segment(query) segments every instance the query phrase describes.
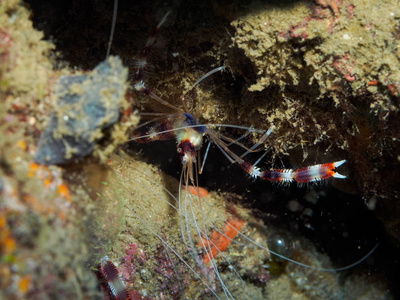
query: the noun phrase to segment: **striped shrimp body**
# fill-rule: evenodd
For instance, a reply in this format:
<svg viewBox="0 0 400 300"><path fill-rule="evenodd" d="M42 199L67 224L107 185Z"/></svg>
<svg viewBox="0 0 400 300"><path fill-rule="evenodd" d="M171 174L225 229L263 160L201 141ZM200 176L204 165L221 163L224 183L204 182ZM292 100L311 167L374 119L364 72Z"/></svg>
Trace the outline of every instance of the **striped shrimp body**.
<svg viewBox="0 0 400 300"><path fill-rule="evenodd" d="M330 178L338 178L343 179L347 177L332 170L337 168L346 162L345 160L341 160L333 163L320 164L294 170L290 169L281 169L265 170L263 171L257 167L249 163L244 161L239 163L244 171L248 173L252 178L260 178L267 181L273 181L287 183L295 182L300 183L307 183L321 181Z"/></svg>
<svg viewBox="0 0 400 300"><path fill-rule="evenodd" d="M139 135L129 139L134 141L145 142L175 138L177 143L177 151L182 164L182 172L178 183L172 183L178 190L170 191L164 187L161 179L158 185L154 179L156 171L138 171L137 165L127 170L127 163L121 163L121 156L125 161L129 160L125 155L115 156L110 160L116 162L112 167L124 188L133 200L126 204L127 219L128 225L123 234L125 249L116 255L122 262L120 274L123 280L127 282L127 290L140 290L142 296L158 297L162 299L167 292L171 298L197 298L213 296L218 299L264 299L261 291L245 280L244 276L255 279L239 268L240 262L223 253L218 237L228 244L237 244L243 252L238 255L245 258L247 248L259 249L254 258L264 254L264 263L271 253L292 263L307 268L330 272L348 269L364 260L371 252L355 263L342 268L323 267L308 265L291 259L269 249L264 242L258 241L248 233L242 231L243 222L239 207L231 208L229 214L225 208L225 203L216 201L212 203L199 194L198 175L201 171L200 151L205 135L209 142L217 146L230 163L237 164L252 178L285 183L296 182L303 184L321 181L332 177L342 179L346 177L333 171L345 162L344 160L301 168L296 170L286 169L263 170L257 166L267 152L262 155L254 164L244 160L249 153L261 151L262 145L273 131L273 127L266 132L240 126L230 125L200 124L183 103L182 109L164 100L147 87L143 79L148 64L147 59L159 30L168 17L167 13L152 33L140 55L134 71L133 89L174 111L166 118L154 120L155 126L145 134ZM230 127L246 131L240 138L234 139L224 136L212 128L217 126ZM154 270L164 276L167 287L160 282L156 291L148 291L152 288L143 282L155 277ZM261 136L255 144L248 147L239 141L250 133L256 133ZM151 194L153 200L138 201L133 199L146 198L136 190L139 186ZM245 153L239 155L231 149L231 145L238 147ZM139 252L137 244L146 245L147 251ZM197 81L192 87L215 72L211 71ZM135 190L129 189L130 179L135 185ZM190 192L189 185L194 185L195 192ZM192 278L194 284L187 283L188 276ZM158 242L149 240L149 235L153 236ZM163 204L167 209L159 210ZM171 233L166 227L173 227ZM135 239L128 235L135 234ZM207 158L208 149L203 161ZM263 275L268 276L266 270ZM249 267L241 265L245 269ZM259 283L263 280L258 278Z"/></svg>

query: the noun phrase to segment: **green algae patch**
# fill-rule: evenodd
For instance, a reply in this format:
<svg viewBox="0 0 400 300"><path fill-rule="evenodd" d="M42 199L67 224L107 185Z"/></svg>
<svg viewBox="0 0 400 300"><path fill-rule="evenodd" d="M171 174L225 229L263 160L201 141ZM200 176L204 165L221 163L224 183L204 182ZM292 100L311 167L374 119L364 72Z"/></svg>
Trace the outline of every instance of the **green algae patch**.
<svg viewBox="0 0 400 300"><path fill-rule="evenodd" d="M346 150L359 129L360 114L354 110L355 105L366 120L371 112L378 115L396 114L399 109L398 100L398 88L400 63L398 50L399 40L396 33L399 27L398 17L400 13L400 9L390 1L342 1L341 3L326 7L310 2L300 2L289 5L261 5L230 23L236 31L232 39L233 47L241 50L244 56L240 61L248 61L254 69L255 76L243 73L239 68L244 64L229 64L233 71L244 74L249 81L244 87L242 101L247 104L245 110L237 109L240 118L258 128L276 127L279 143L270 146L282 153L299 146L303 149L304 157L307 157L307 149L318 144L325 144L325 148ZM253 107L249 117L248 105ZM369 112L364 107L369 105Z"/></svg>
<svg viewBox="0 0 400 300"><path fill-rule="evenodd" d="M127 227L131 232L135 232L135 236L138 242L144 242L149 243L149 247L153 247L160 242L154 235L147 236L148 231L139 219L133 217L136 213L141 217L147 216L151 219L146 221L150 224L155 225L155 229L158 233L164 228L178 225L180 221L180 217L176 209L180 206L177 201L179 185L176 179L162 173L158 168L131 157L123 152L112 156L110 164L114 173L113 180L118 179L119 184L124 187L124 198L126 199L125 210L125 215L130 216ZM216 199L212 198L209 206L203 206L203 213L212 219L216 219L218 215L221 216L216 224L217 227L222 225L226 218L225 207L221 197ZM201 219L201 213L198 207L195 211L196 218ZM140 232L146 232L146 234L142 236ZM110 181L107 186L113 185ZM196 202L196 207L200 204Z"/></svg>
<svg viewBox="0 0 400 300"><path fill-rule="evenodd" d="M302 22L309 14L309 9L303 2L299 2L290 7L280 7L273 6L260 8L260 10L255 11L233 21L231 25L236 29L234 40L236 46L244 51L245 55L249 58L256 70L257 78L257 83L252 84L249 88L250 91L260 91L267 87L272 83L283 86L287 84L298 85L300 76L299 72L302 66L301 59L296 53L296 51L290 43L284 43L281 39L279 35L288 24L297 24Z"/></svg>
<svg viewBox="0 0 400 300"><path fill-rule="evenodd" d="M91 271L92 262L110 248L110 243L122 228L117 223L100 234L96 235L107 220L97 219L101 201L95 202L92 194L102 190L97 186L90 190L88 184L90 178L96 178L93 174L85 176L84 172L76 171L76 167L71 164L62 169L53 165L46 167L34 163L37 142L55 102L52 95L56 78L61 75L72 76L68 69L55 70L51 52L54 48L54 44L42 40L44 34L32 28L28 10L18 1L1 1L0 10L0 151L1 160L0 173L0 229L2 233L0 240L0 299L16 299L37 298L68 299L97 298L101 297L95 277ZM97 142L94 151L104 162L109 153L122 141L126 140L126 131L137 118L135 114L120 117L120 112L127 107L127 102L122 100L126 85L125 78L114 104L110 99L107 105L115 110L114 119L118 124L107 129L110 139L103 139L101 146ZM105 98L111 99L111 90L100 92L98 100L104 102ZM76 95L81 95L84 89L72 84L71 88ZM118 76L127 75L120 62ZM111 121L111 117L102 119L101 126ZM118 59L114 58L111 63L117 63Z"/></svg>
<svg viewBox="0 0 400 300"><path fill-rule="evenodd" d="M359 89L365 87L371 80L377 80L383 84L388 85L399 82L399 55L397 46L400 41L396 38L400 8L389 1L382 1L377 4L373 1L342 1L337 8L336 16L331 15L329 8L324 8L315 3L299 2L292 5L265 5L251 13L239 18L231 23L236 30L233 40L236 46L241 49L256 69L257 81L249 86L249 91L261 91L271 85L278 85L283 92L287 86L309 83L310 89L317 89L320 97L324 95L330 95L338 103L335 93L344 88L341 82L352 87L352 94L356 95ZM396 109L387 105L381 109L389 108Z"/></svg>
<svg viewBox="0 0 400 300"><path fill-rule="evenodd" d="M20 1L5 0L1 2L0 13L0 91L4 92L11 91L16 96L23 94L28 94L34 97L42 97L46 92L46 86L48 83L48 78L51 76L53 67L52 63L49 59L50 52L54 49L54 45L48 42L43 40L43 33L38 31L33 28L32 23L29 19L30 13L26 8L20 5Z"/></svg>
<svg viewBox="0 0 400 300"><path fill-rule="evenodd" d="M214 280L209 266L202 266L204 252L201 248L200 239L193 220L193 214L197 221L197 225L201 231L206 230L208 236L215 234L215 230L223 231L225 227L225 221L235 217L249 223L240 229L246 237L256 238L257 231L249 211L231 203L235 196L227 193L219 193L213 192L201 199L192 194L187 194L183 188L180 192L181 214L178 212L179 182L174 178L162 173L157 167L143 162L137 154L128 155L121 152L111 156L109 165L113 174L109 174L105 190L116 184L123 187L124 208L125 226L116 243L113 244L109 257L119 265L119 270L129 290L151 297L158 295L160 291L171 297L186 297L201 298L208 294L207 289L194 272L201 276L209 273L210 278L205 280L211 285ZM260 265L268 259L268 252L256 247L246 246L247 241L244 237L236 236L237 244L232 242L225 251L215 256L216 263L222 266L226 264L224 257L228 258L242 278L258 281L261 274L265 274ZM231 292L239 298L248 294L242 283L233 272L228 269L220 272L224 282L231 288ZM245 282L251 291L262 299L262 290L249 282ZM186 222L187 220L193 244L190 245L187 233ZM188 212L186 216L184 212L185 198ZM182 259L191 266L192 271L180 260ZM181 225L186 239L186 246L182 236ZM216 291L219 296L223 296L223 291ZM189 250L193 246L199 250L193 251ZM199 265L194 261L196 255ZM176 256L180 254L181 259Z"/></svg>

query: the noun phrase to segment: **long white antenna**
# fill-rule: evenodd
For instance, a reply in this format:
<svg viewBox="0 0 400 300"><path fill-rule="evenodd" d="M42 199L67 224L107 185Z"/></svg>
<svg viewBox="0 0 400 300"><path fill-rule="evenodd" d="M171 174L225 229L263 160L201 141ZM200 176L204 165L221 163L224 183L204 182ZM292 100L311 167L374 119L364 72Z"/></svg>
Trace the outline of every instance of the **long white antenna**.
<svg viewBox="0 0 400 300"><path fill-rule="evenodd" d="M110 36L109 40L108 45L106 56L106 60L109 56L111 47L114 33L115 29L116 20L117 16L118 4L118 0L114 0L114 3L113 16L111 29Z"/></svg>
<svg viewBox="0 0 400 300"><path fill-rule="evenodd" d="M209 76L219 71L224 69L224 67L222 66L217 68L216 68L210 71L204 75L193 84L189 89L189 90L193 89L196 85Z"/></svg>

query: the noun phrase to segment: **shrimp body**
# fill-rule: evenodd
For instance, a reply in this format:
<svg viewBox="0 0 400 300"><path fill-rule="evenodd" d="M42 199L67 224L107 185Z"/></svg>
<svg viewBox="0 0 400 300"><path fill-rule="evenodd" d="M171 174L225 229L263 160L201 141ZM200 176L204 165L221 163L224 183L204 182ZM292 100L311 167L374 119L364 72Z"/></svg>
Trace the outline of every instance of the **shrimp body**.
<svg viewBox="0 0 400 300"><path fill-rule="evenodd" d="M201 147L203 142L203 136L205 133L206 128L203 126L190 127L197 125L193 117L189 113L184 113L178 118L174 124L175 128L184 128L176 131L176 135L177 145L177 151L180 157L183 164L187 163L196 162L197 152Z"/></svg>
<svg viewBox="0 0 400 300"><path fill-rule="evenodd" d="M225 136L212 128L215 124L202 125L191 115L182 100L183 109L166 101L148 88L143 80L144 72L147 65L147 59L161 25L165 22L168 13L158 25L152 34L141 54L134 72L133 88L137 91L146 95L153 100L173 110L173 114L154 113L155 116L162 116L139 126L143 126L152 123L157 124L146 134L131 139L140 142L146 142L176 138L177 149L182 165L182 170L179 182L180 189L176 197L169 193L176 202L176 206L172 206L179 218L180 236L185 251L201 275L196 275L214 296L219 299L216 293L215 282L219 282L226 299L234 299L234 295L225 283L214 255L219 254L243 285L248 295L255 298L235 268L221 252L238 235L244 240L267 252L283 258L293 263L307 268L318 269L314 267L306 265L271 251L241 233L240 228L245 222L241 220L226 219L226 233L220 233L204 211L210 207L200 194L200 189L197 184L197 165L200 161L199 152L203 144L204 136L221 150L230 163L238 165L253 178L259 178L263 180L287 183L296 182L300 184L324 180L332 177L341 179L347 177L332 171L343 164L345 160L310 166L296 170L290 169L283 169L263 170L256 165L264 156L266 152L253 164L243 159L248 153L260 151L261 146L272 131L272 127L268 132L232 125L221 125L247 131L244 135L236 140ZM263 135L256 144L249 148L238 142L252 132L256 132ZM142 221L146 227L156 235L166 247L170 247L163 238L153 231L149 225ZM239 155L231 149L231 145L235 145L247 151L243 154ZM192 87L208 76L222 69L221 67L209 72L198 80ZM189 193L190 184L194 185L195 193ZM340 269L319 269L320 270L332 272ZM201 246L203 255L199 255L198 250ZM188 266L188 264L179 256L180 260ZM206 262L211 267L205 267ZM140 220L142 216L136 215ZM162 201L169 202L163 198Z"/></svg>
<svg viewBox="0 0 400 300"><path fill-rule="evenodd" d="M290 183L294 181L298 183L305 183L316 182L330 178L338 178L343 179L347 177L334 171L332 171L346 162L346 160L343 160L335 162L315 165L302 168L296 170L288 169L281 169L263 170L245 161L239 162L243 170L249 174L253 178L261 178L262 180L280 182L286 183Z"/></svg>

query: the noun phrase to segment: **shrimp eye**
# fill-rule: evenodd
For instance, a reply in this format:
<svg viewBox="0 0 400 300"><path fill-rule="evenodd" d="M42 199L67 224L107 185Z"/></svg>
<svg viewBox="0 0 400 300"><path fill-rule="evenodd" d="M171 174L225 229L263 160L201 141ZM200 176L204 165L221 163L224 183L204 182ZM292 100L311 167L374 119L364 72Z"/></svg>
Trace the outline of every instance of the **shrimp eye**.
<svg viewBox="0 0 400 300"><path fill-rule="evenodd" d="M181 153L182 151L182 149L178 147L177 150L178 153Z"/></svg>

